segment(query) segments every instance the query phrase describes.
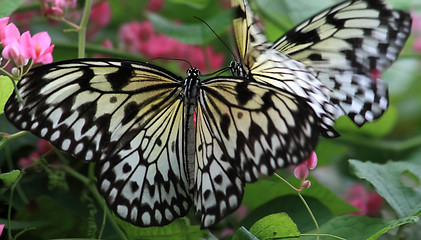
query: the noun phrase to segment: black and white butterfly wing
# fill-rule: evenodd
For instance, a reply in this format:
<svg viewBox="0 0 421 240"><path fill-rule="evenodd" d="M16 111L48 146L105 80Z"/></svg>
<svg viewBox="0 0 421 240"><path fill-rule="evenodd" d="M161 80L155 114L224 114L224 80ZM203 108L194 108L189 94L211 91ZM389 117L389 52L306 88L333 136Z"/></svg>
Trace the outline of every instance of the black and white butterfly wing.
<svg viewBox="0 0 421 240"><path fill-rule="evenodd" d="M334 121L339 115L338 109L333 104L330 100L330 90L314 76L314 72L303 64L271 48L264 35L261 28L256 21L256 17L254 17L248 4L247 0L232 0L231 2L235 10L236 15L233 21L235 37L238 47L240 60L241 64L234 64L232 71L234 75L248 77L256 81L271 85L283 89L292 94L302 97L314 111L320 119L321 131L324 136L331 137L339 136L333 128ZM237 69L242 66L244 69Z"/></svg>
<svg viewBox="0 0 421 240"><path fill-rule="evenodd" d="M200 92L197 109L196 136L196 158L194 199L196 211L202 212L202 226L206 227L213 224L238 208L243 196L243 187L246 182L255 182L259 175L271 175L277 170L304 161L310 154L316 146L320 132L318 118L312 109L308 106L306 101L270 84L266 84L241 78L225 78L221 77L203 81Z"/></svg>
<svg viewBox="0 0 421 240"><path fill-rule="evenodd" d="M184 216L192 204L182 152L183 115L183 103L179 97L182 90L182 79L160 68L147 64L117 60L81 59L46 65L32 70L17 84L23 101L18 103L15 94L10 98L5 107L6 117L15 125L51 142L58 148L86 161L97 162L98 180L98 187L112 210L120 217L139 226L150 226L165 225L180 216Z"/></svg>
<svg viewBox="0 0 421 240"><path fill-rule="evenodd" d="M409 14L403 11L393 10L384 0L350 0L338 4L322 12L303 22L293 29L289 31L272 45L273 48L301 62L314 69L318 78L333 91L332 99L356 124L360 126L381 116L388 106L388 93L387 88L379 78L380 73L396 60L410 33L411 25L411 19Z"/></svg>

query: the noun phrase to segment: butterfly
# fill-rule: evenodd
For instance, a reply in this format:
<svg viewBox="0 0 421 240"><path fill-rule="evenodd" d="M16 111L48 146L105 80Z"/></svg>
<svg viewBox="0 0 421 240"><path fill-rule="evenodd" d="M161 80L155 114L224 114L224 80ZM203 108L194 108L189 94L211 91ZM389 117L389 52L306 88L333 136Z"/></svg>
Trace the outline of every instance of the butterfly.
<svg viewBox="0 0 421 240"><path fill-rule="evenodd" d="M247 0L232 0L232 4L236 11L236 16L234 20L234 31L239 52L240 60L231 63L232 74L237 76L254 75L253 68L261 68L271 62L271 66L264 67L267 75L279 80L271 83L285 88L302 89L294 91L307 100L320 118L332 121L343 115L348 115L355 124L361 126L380 117L388 107L388 92L387 88L380 78L380 73L394 62L409 36L411 28L411 18L408 13L393 9L382 0L352 0L344 1L311 17L290 30L273 43L268 43L259 20L252 13ZM298 65L302 68L304 73L310 73L311 77L302 78L298 81L286 81L278 76L289 74L290 64ZM335 109L331 111L331 106L326 106L326 100L334 104ZM314 100L324 95L324 99ZM336 135L328 131L330 137ZM273 62L277 62L278 66L274 67Z"/></svg>
<svg viewBox="0 0 421 240"><path fill-rule="evenodd" d="M201 227L210 227L238 208L242 200L245 183L256 181L259 175L268 175L281 168L304 161L315 148L320 134L320 119L301 97L272 85L242 77L218 76L200 81L200 72L195 68L190 68L185 79L157 66L134 61L111 59L76 59L46 65L32 69L17 85L23 102L18 101L15 93L10 97L5 108L6 117L18 128L27 130L40 137L48 140L59 149L85 161L96 163L98 188L109 206L117 216L138 226L159 226L167 224L179 217L185 216L191 207L201 214Z"/></svg>

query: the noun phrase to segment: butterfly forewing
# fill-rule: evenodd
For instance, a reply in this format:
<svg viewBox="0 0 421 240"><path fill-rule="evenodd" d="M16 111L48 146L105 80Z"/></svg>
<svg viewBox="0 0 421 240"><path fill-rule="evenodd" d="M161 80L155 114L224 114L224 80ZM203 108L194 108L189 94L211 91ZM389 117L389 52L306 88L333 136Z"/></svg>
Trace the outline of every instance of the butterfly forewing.
<svg viewBox="0 0 421 240"><path fill-rule="evenodd" d="M354 0L340 3L322 12L307 20L288 32L273 44L273 48L302 62L316 71L317 78L333 90L332 99L356 124L360 126L381 116L388 106L388 99L387 88L379 78L379 74L393 62L395 61L410 33L411 21L409 14L398 10L394 10L382 0Z"/></svg>
<svg viewBox="0 0 421 240"><path fill-rule="evenodd" d="M255 182L259 175L271 175L278 169L304 161L315 148L320 133L318 118L304 100L271 85L249 81L239 78L218 78L205 81L200 96L197 113L197 130L196 137L197 147L196 154L197 160L195 194L194 198L197 210L202 212L202 223L205 227L213 224L236 209L241 202L243 194L243 187L246 182Z"/></svg>
<svg viewBox="0 0 421 240"><path fill-rule="evenodd" d="M241 64L245 65L245 67L253 65L256 57L261 53L259 52L267 49L266 42L266 37L262 33L262 28L256 23L259 21L252 13L249 5L247 1L243 0L232 0L231 4L235 12L235 16L233 20L235 38L239 55L240 60L241 58Z"/></svg>
<svg viewBox="0 0 421 240"><path fill-rule="evenodd" d="M18 127L29 131L52 142L58 148L83 160L98 162L98 186L110 206L117 215L139 226L164 225L176 218L185 215L191 204L182 152L183 141L180 137L183 131L183 103L180 97L183 80L163 69L146 64L116 60L91 60L87 59L63 62L34 69L17 85L23 101L18 103L15 95L10 98L5 109L6 117Z"/></svg>

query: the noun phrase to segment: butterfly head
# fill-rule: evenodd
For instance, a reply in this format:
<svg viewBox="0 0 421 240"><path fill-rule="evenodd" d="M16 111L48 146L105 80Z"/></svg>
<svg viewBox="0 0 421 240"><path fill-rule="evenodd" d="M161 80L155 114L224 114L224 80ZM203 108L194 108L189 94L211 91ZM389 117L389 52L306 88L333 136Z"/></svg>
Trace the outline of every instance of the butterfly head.
<svg viewBox="0 0 421 240"><path fill-rule="evenodd" d="M199 78L200 74L200 73L199 69L198 69L194 67L190 68L189 68L186 73L188 77L193 78Z"/></svg>
<svg viewBox="0 0 421 240"><path fill-rule="evenodd" d="M241 77L245 77L247 75L243 67L239 62L235 61L231 61L231 62L229 67L233 76Z"/></svg>

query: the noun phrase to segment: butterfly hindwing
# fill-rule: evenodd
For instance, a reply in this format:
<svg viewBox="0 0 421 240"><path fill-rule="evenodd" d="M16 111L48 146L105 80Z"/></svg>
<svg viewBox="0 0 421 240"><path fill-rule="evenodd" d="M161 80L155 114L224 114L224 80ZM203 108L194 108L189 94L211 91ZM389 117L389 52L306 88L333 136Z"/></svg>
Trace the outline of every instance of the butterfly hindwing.
<svg viewBox="0 0 421 240"><path fill-rule="evenodd" d="M352 0L340 3L310 18L288 32L273 44L272 48L284 53L314 69L318 78L333 91L331 95L333 102L358 125L360 126L381 116L388 106L388 97L387 88L380 78L380 73L396 60L410 33L411 25L411 19L408 13L393 9L382 0Z"/></svg>
<svg viewBox="0 0 421 240"><path fill-rule="evenodd" d="M298 61L284 54L270 48L271 46L267 41L265 36L262 32L262 28L257 24L258 19L253 15L247 0L232 0L231 3L235 9L236 15L233 21L235 37L238 47L240 60L240 64L234 64L231 70L235 76L244 76L259 82L263 82L285 90L304 99L317 115L320 120L322 134L327 137L334 137L339 135L333 128L334 121L339 114L338 110L330 100L330 90L318 79L314 76L314 72L306 66Z"/></svg>

